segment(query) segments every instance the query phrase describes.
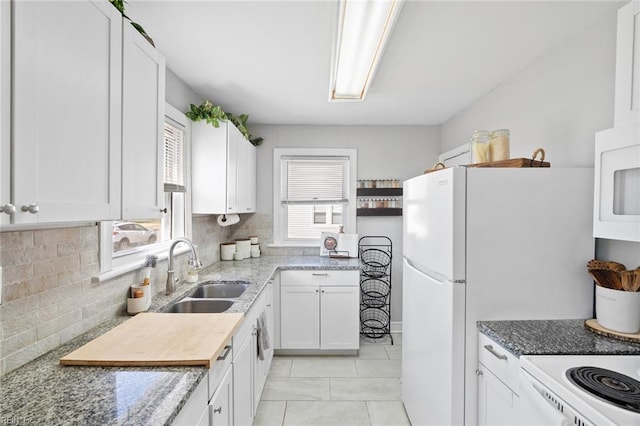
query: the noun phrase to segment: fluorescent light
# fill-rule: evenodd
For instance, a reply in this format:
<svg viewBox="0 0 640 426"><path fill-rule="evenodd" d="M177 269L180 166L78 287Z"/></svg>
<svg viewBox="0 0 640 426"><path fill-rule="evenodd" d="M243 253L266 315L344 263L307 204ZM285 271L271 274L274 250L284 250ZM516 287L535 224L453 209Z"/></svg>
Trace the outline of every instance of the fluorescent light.
<svg viewBox="0 0 640 426"><path fill-rule="evenodd" d="M330 100L363 100L379 62L382 58L382 54L400 10L403 0L340 0L339 10L338 25L331 80Z"/></svg>

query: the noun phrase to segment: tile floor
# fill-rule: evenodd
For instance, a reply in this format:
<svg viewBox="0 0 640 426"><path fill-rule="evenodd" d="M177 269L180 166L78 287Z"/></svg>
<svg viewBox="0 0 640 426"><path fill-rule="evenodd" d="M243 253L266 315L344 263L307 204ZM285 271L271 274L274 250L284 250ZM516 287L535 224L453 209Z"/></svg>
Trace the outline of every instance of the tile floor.
<svg viewBox="0 0 640 426"><path fill-rule="evenodd" d="M410 425L400 398L401 354L402 334L394 334L394 346L388 338L377 340L362 338L358 356L276 356L273 361L253 426L289 425L293 426L322 425L333 425L346 426L357 425L390 426Z"/></svg>

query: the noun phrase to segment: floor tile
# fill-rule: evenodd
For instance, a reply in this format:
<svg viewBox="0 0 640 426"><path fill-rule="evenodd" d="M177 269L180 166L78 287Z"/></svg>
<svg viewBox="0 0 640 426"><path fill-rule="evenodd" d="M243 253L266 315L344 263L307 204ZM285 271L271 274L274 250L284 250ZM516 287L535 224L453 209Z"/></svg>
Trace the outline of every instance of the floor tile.
<svg viewBox="0 0 640 426"><path fill-rule="evenodd" d="M394 344L402 345L403 340L402 339L403 336L402 333L391 333L393 337Z"/></svg>
<svg viewBox="0 0 640 426"><path fill-rule="evenodd" d="M370 419L372 426L410 426L410 423L408 419L403 405L401 401L367 401L367 406Z"/></svg>
<svg viewBox="0 0 640 426"><path fill-rule="evenodd" d="M286 401L269 401L261 400L259 404L255 419L254 418L253 426L281 426L284 420Z"/></svg>
<svg viewBox="0 0 640 426"><path fill-rule="evenodd" d="M293 359L290 376L295 377L357 377L356 371L355 362L354 358L333 357L301 357Z"/></svg>
<svg viewBox="0 0 640 426"><path fill-rule="evenodd" d="M262 395L262 400L268 401L305 400L330 400L330 394L329 379L323 378L286 378L268 377Z"/></svg>
<svg viewBox="0 0 640 426"><path fill-rule="evenodd" d="M356 361L357 377L382 378L401 378L401 360L364 360L358 359Z"/></svg>
<svg viewBox="0 0 640 426"><path fill-rule="evenodd" d="M360 346L357 359L379 359L384 360L389 359L388 353L386 351L383 345L368 344L364 344Z"/></svg>
<svg viewBox="0 0 640 426"><path fill-rule="evenodd" d="M274 377L289 377L291 369L292 362L292 358L288 357L274 356L269 372L269 376Z"/></svg>
<svg viewBox="0 0 640 426"><path fill-rule="evenodd" d="M305 402L299 401L291 401L287 403L284 425L298 426L305 425L342 425L340 426L370 425L369 417L366 402L338 401Z"/></svg>
<svg viewBox="0 0 640 426"><path fill-rule="evenodd" d="M392 345L384 345L384 347L390 359L396 359L400 360L402 357L402 345L396 344Z"/></svg>
<svg viewBox="0 0 640 426"><path fill-rule="evenodd" d="M392 400L400 400L401 385L399 378L330 378L331 388L331 400L357 401Z"/></svg>

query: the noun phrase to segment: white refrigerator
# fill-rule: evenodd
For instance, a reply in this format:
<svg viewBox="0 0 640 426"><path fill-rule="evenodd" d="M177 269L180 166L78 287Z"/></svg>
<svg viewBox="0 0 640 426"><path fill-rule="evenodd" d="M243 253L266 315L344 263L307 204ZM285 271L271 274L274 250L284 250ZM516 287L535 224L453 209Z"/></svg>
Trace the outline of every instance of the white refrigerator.
<svg viewBox="0 0 640 426"><path fill-rule="evenodd" d="M586 272L586 263L595 256L592 233L593 168L529 168L523 169L454 167L422 175L405 181L403 187L403 309L402 398L412 426L477 424L477 320L496 320L591 318L593 311L593 283Z"/></svg>

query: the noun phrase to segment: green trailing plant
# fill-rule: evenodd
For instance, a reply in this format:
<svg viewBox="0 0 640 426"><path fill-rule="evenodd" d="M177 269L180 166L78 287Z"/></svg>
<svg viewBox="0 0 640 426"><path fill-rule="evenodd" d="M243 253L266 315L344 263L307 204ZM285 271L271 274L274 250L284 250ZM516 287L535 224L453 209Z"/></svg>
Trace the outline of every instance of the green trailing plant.
<svg viewBox="0 0 640 426"><path fill-rule="evenodd" d="M109 0L112 5L119 11L124 18L128 20L131 24L150 44L155 47L155 45L151 37L147 33L141 25L137 23L132 21L125 13L125 0Z"/></svg>
<svg viewBox="0 0 640 426"><path fill-rule="evenodd" d="M226 113L221 106L217 105L214 106L210 101L206 100L200 105L190 104L190 110L185 113L188 118L195 122L203 120L217 128L219 127L220 121L229 121L233 123L243 135L246 138L255 146L259 145L263 142L263 138L251 135L247 123L249 115L243 114L237 116L230 113Z"/></svg>

